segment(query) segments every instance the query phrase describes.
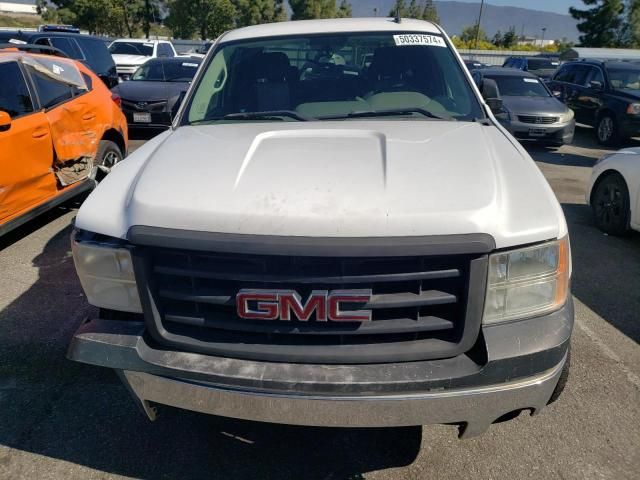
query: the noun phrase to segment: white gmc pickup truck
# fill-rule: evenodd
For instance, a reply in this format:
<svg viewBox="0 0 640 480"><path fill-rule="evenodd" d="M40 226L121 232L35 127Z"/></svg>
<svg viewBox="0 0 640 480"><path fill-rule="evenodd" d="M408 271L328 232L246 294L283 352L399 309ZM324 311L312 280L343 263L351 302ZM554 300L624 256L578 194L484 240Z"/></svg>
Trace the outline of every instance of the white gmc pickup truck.
<svg viewBox="0 0 640 480"><path fill-rule="evenodd" d="M566 379L574 310L570 293L571 260L566 221L553 192L530 157L495 119L490 109L500 109L499 91L489 79L478 91L447 36L438 26L423 21L392 19L346 19L294 22L247 27L222 35L210 50L183 103L172 129L158 136L120 163L88 198L77 215L72 242L77 270L89 303L101 309L75 333L67 356L72 360L115 369L143 411L153 420L157 405L169 405L210 414L275 423L347 427L458 424L464 437L482 433L493 423L526 410L536 413L561 393Z"/></svg>

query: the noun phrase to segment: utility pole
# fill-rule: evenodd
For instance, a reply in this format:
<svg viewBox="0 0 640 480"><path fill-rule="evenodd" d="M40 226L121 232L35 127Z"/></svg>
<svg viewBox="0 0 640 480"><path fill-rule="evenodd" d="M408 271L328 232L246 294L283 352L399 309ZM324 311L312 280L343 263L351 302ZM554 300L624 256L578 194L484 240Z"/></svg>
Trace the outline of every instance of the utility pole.
<svg viewBox="0 0 640 480"><path fill-rule="evenodd" d="M475 40L474 49L477 49L478 45L482 16L483 12L484 0L481 0L481 4L479 14L478 21L476 25L476 36Z"/></svg>
<svg viewBox="0 0 640 480"><path fill-rule="evenodd" d="M542 31L541 48L545 48L544 47L545 34L547 29L546 27L542 27L541 29Z"/></svg>

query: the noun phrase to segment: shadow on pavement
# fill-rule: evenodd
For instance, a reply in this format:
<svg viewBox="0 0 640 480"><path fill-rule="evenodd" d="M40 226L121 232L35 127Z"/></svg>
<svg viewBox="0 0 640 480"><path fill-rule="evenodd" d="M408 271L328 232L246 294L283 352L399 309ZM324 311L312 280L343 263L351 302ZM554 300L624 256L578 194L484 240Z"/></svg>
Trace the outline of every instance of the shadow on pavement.
<svg viewBox="0 0 640 480"><path fill-rule="evenodd" d="M115 375L109 370L75 363L65 359L66 348L74 331L85 318L96 313L87 305L74 271L69 242L70 226L56 234L32 261L38 269L38 278L32 286L0 312L0 444L12 448L0 460L0 469L13 478L21 478L24 466L30 464L33 479L41 477L49 464L47 458L66 460L67 477L82 478L88 475L82 466L110 473L144 479L168 478L237 479L287 478L324 479L348 478L357 479L369 471L410 465L420 452L422 428L372 429L347 429L307 428L264 424L213 417L163 407L157 422L151 423L140 414ZM38 454L32 458L17 457L25 452Z"/></svg>
<svg viewBox="0 0 640 480"><path fill-rule="evenodd" d="M608 236L597 229L593 222L590 207L586 205L572 204L562 204L569 227L573 260L572 290L575 296L597 314L631 339L640 344L640 234L632 233L624 237Z"/></svg>

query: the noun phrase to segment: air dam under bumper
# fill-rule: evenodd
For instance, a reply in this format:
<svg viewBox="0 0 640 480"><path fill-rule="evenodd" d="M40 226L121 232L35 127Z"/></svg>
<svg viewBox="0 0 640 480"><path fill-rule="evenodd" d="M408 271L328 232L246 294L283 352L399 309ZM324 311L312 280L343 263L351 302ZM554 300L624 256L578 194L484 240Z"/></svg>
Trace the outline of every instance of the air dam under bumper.
<svg viewBox="0 0 640 480"><path fill-rule="evenodd" d="M114 368L140 407L152 420L156 412L150 402L211 414L241 419L297 425L341 427L383 427L434 424L460 424L462 438L482 434L494 422L505 414L524 409L537 413L547 404L559 379L564 365L573 323L573 307L570 301L563 309L551 315L483 328L485 352L441 360L373 365L315 365L272 363L222 358L157 348L145 336L143 322L92 320L85 323L74 336L68 355L71 360Z"/></svg>

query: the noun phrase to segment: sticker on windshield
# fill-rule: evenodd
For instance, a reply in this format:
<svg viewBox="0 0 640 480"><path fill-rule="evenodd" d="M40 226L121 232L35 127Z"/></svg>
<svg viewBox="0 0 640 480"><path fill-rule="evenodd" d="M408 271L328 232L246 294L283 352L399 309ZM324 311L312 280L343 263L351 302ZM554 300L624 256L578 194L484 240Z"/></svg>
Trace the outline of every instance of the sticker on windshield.
<svg viewBox="0 0 640 480"><path fill-rule="evenodd" d="M539 83L539 81L538 79L530 78L523 78L524 82L529 83Z"/></svg>
<svg viewBox="0 0 640 480"><path fill-rule="evenodd" d="M183 68L184 67L188 67L197 68L198 66L198 64L194 63L182 63Z"/></svg>
<svg viewBox="0 0 640 480"><path fill-rule="evenodd" d="M52 66L52 70L54 74L59 75L61 75L64 71L64 70L61 66L54 64Z"/></svg>
<svg viewBox="0 0 640 480"><path fill-rule="evenodd" d="M426 34L404 34L400 35L393 35L396 46L416 46L414 45L430 46L447 47L445 42L443 38L438 36Z"/></svg>

